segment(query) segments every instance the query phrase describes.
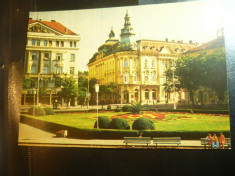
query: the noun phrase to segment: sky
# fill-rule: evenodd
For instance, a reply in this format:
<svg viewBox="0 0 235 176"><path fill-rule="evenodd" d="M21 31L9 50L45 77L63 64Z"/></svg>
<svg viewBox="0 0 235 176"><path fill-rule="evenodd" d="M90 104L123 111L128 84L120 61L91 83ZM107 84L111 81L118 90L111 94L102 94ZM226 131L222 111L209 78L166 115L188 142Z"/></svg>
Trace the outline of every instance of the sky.
<svg viewBox="0 0 235 176"><path fill-rule="evenodd" d="M129 6L123 7L107 8L80 10L61 11L39 12L30 12L29 17L35 20L40 19L43 21L47 21L56 20L74 32L80 35L81 39L79 43L79 50L78 54L79 64L78 66L80 71L88 70L87 65L89 60L102 44L109 38L109 34L112 27L117 39L120 39L120 32L124 25L124 19L127 9L129 14L132 27L134 28L136 40L142 39L159 40L165 40L167 37L169 41L174 40L176 41L181 40L186 43L191 40L200 44L207 42L216 38L216 31L223 26L222 4L220 0L202 0L200 1L160 4L150 5Z"/></svg>

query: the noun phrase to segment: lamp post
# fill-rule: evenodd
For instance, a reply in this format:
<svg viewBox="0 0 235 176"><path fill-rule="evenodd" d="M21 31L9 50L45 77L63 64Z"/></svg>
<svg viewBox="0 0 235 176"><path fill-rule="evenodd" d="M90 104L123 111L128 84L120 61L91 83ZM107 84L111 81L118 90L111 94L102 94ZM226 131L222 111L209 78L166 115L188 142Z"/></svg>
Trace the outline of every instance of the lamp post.
<svg viewBox="0 0 235 176"><path fill-rule="evenodd" d="M98 119L98 96L99 88L99 84L95 84L95 91L97 94L97 128L99 128Z"/></svg>
<svg viewBox="0 0 235 176"><path fill-rule="evenodd" d="M34 91L33 89L34 99L33 112L33 116L35 116L35 94L37 93L35 89Z"/></svg>
<svg viewBox="0 0 235 176"><path fill-rule="evenodd" d="M174 109L176 109L175 96L175 84L174 77L175 65L175 61L173 64L173 91L174 89L173 97Z"/></svg>

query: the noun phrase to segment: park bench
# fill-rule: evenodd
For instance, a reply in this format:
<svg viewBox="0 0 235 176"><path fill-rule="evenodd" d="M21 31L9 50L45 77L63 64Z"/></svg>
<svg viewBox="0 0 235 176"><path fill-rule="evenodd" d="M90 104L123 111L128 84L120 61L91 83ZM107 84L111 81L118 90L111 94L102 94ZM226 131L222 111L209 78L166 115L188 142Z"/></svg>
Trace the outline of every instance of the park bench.
<svg viewBox="0 0 235 176"><path fill-rule="evenodd" d="M208 145L209 147L208 140L207 142L206 138L201 138L201 145L204 145L205 148L205 150ZM225 138L225 142L224 146L227 146L229 149L231 146L231 139L229 138Z"/></svg>
<svg viewBox="0 0 235 176"><path fill-rule="evenodd" d="M156 146L161 145L166 145L170 146L173 145L177 145L179 149L179 145L181 144L181 137L162 137L160 138L153 138L153 144L156 144Z"/></svg>
<svg viewBox="0 0 235 176"><path fill-rule="evenodd" d="M124 137L124 142L122 143L126 143L126 147L128 144L146 144L148 147L148 144L151 144L151 137Z"/></svg>

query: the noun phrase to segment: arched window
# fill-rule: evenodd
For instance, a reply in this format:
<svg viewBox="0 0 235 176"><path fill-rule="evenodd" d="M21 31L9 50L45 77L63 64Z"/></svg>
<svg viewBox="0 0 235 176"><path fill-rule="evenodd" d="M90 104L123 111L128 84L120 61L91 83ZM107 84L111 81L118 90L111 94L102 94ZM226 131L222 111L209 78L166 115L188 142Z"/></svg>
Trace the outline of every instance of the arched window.
<svg viewBox="0 0 235 176"><path fill-rule="evenodd" d="M126 58L124 61L124 67L128 67L128 60Z"/></svg>
<svg viewBox="0 0 235 176"><path fill-rule="evenodd" d="M129 74L128 73L124 73L123 78L123 80L124 84L130 83L129 82Z"/></svg>
<svg viewBox="0 0 235 176"><path fill-rule="evenodd" d="M137 73L134 73L134 76L133 81L136 82L137 80Z"/></svg>
<svg viewBox="0 0 235 176"><path fill-rule="evenodd" d="M148 81L148 73L145 73L145 81Z"/></svg>
<svg viewBox="0 0 235 176"><path fill-rule="evenodd" d="M155 100L156 100L156 89L152 89L152 99Z"/></svg>
<svg viewBox="0 0 235 176"><path fill-rule="evenodd" d="M149 90L147 89L145 89L145 100L149 100Z"/></svg>
<svg viewBox="0 0 235 176"><path fill-rule="evenodd" d="M156 81L156 73L152 73L152 81Z"/></svg>
<svg viewBox="0 0 235 176"><path fill-rule="evenodd" d="M135 89L134 93L135 91L135 101L139 100L138 99L138 89Z"/></svg>

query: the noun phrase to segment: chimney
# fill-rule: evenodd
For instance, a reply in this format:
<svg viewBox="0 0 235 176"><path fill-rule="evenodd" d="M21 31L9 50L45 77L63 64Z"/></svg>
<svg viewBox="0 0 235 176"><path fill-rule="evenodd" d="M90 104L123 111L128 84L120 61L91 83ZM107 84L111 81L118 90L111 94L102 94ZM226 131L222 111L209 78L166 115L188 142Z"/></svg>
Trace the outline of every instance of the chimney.
<svg viewBox="0 0 235 176"><path fill-rule="evenodd" d="M175 40L172 40L172 42L175 42Z"/></svg>
<svg viewBox="0 0 235 176"><path fill-rule="evenodd" d="M192 44L193 43L192 40L189 40L189 44Z"/></svg>
<svg viewBox="0 0 235 176"><path fill-rule="evenodd" d="M166 42L168 42L168 38L166 38Z"/></svg>

